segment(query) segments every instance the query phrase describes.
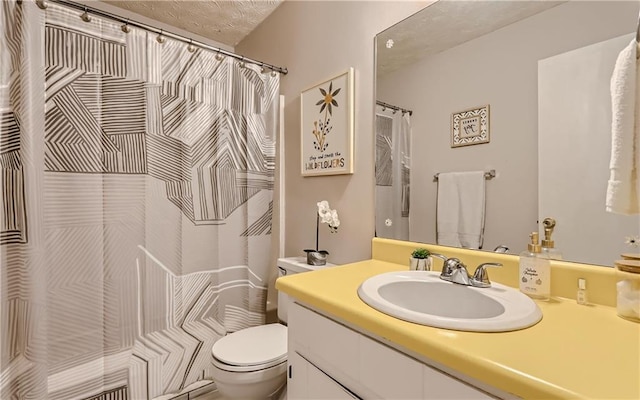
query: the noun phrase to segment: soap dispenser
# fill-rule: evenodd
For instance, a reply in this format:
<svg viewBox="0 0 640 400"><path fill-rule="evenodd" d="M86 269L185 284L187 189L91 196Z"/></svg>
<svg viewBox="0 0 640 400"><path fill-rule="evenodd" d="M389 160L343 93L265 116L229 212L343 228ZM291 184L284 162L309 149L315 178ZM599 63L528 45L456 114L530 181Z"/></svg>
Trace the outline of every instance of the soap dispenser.
<svg viewBox="0 0 640 400"><path fill-rule="evenodd" d="M559 249L555 248L555 244L552 238L553 231L556 225L555 219L551 218L546 218L543 220L544 232L545 237L542 241L541 249L542 247L542 253L547 255L549 259L562 260L562 254Z"/></svg>
<svg viewBox="0 0 640 400"><path fill-rule="evenodd" d="M532 298L540 300L548 300L550 297L550 262L547 254L542 253L542 249L539 243L539 232L533 232L529 235L530 241L527 249L520 254L519 263L519 285L520 291Z"/></svg>

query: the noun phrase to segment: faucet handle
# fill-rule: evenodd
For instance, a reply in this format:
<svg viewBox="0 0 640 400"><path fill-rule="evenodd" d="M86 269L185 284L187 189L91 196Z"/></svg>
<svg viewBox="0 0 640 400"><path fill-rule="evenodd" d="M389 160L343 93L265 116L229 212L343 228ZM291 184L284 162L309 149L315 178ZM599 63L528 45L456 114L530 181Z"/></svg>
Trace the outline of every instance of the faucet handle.
<svg viewBox="0 0 640 400"><path fill-rule="evenodd" d="M441 254L432 252L431 251L430 256L439 258L443 260L443 262L446 262L448 259L449 258Z"/></svg>
<svg viewBox="0 0 640 400"><path fill-rule="evenodd" d="M450 277L456 269L458 269L461 267L465 267L463 263L457 258L448 258L444 261L441 274L441 278L443 278Z"/></svg>
<svg viewBox="0 0 640 400"><path fill-rule="evenodd" d="M472 285L476 287L480 287L484 288L492 286L489 279L488 274L486 271L486 267L500 267L503 265L500 263L483 263L478 266L475 271L472 279L471 280Z"/></svg>
<svg viewBox="0 0 640 400"><path fill-rule="evenodd" d="M433 257L439 258L442 260L443 264L443 270L445 267L446 263L448 259L449 258L441 254L432 252L431 251L430 256Z"/></svg>

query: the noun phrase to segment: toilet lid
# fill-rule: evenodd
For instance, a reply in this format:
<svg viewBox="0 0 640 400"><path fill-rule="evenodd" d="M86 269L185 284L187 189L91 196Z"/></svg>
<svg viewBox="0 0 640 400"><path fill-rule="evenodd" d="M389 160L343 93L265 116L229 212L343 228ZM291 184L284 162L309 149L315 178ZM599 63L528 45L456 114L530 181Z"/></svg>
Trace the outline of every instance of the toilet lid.
<svg viewBox="0 0 640 400"><path fill-rule="evenodd" d="M263 325L240 330L223 337L214 344L212 349L212 353L215 358L227 364L237 366L247 366L260 365L274 362L286 358L287 348L287 327L278 323Z"/></svg>

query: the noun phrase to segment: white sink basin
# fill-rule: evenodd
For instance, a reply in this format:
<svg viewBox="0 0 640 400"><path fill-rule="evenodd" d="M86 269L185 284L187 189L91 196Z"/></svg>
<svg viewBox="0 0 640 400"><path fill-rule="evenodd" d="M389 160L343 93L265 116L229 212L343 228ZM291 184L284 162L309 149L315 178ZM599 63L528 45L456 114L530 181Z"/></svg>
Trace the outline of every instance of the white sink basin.
<svg viewBox="0 0 640 400"><path fill-rule="evenodd" d="M461 285L441 280L438 272L422 271L395 271L374 276L363 282L358 289L358 295L368 305L384 313L403 320L429 326L465 331L486 332L499 332L516 330L530 327L541 320L542 314L536 303L518 290L493 282L491 288L478 288Z"/></svg>

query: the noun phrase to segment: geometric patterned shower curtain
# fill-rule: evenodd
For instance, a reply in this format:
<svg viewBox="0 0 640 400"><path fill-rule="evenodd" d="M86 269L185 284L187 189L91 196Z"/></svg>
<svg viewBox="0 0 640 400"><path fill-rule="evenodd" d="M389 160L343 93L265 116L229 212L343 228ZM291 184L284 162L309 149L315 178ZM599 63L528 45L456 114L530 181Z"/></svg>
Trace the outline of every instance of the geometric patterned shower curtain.
<svg viewBox="0 0 640 400"><path fill-rule="evenodd" d="M228 332L263 323L270 255L273 184L278 108L279 75L262 72L259 68L200 48L191 53L185 44L168 38L163 44L156 40L157 34L139 29L124 33L120 23L94 16L89 23L80 19L79 12L54 4L42 11L32 1L0 1L0 399L150 399L169 394L183 393L210 382L211 345Z"/></svg>

